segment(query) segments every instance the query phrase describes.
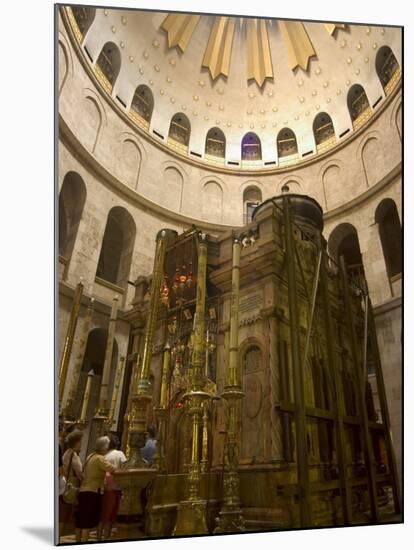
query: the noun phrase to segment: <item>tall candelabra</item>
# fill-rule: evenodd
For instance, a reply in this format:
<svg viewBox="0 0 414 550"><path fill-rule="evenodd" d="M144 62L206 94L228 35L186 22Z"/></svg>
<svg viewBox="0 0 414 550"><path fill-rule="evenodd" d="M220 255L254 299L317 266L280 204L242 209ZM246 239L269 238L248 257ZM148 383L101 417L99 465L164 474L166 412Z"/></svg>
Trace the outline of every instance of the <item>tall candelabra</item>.
<svg viewBox="0 0 414 550"><path fill-rule="evenodd" d="M239 307L240 272L240 258L241 246L239 238L235 238L233 242L232 281L230 331L229 362L226 384L222 396L228 404L228 419L227 436L225 446L225 458L223 482L223 504L216 521L217 525L215 529L215 533L226 532L234 532L243 531L245 527L240 505L240 493L238 467L239 462L238 457L239 453L237 437L238 418L237 420L238 402L243 396L240 380L238 353Z"/></svg>
<svg viewBox="0 0 414 550"><path fill-rule="evenodd" d="M206 513L207 509L207 501L201 498L200 489L200 465L199 432L203 402L211 396L203 390L205 379L204 365L205 359L205 313L206 291L207 257L207 244L205 234L199 234L198 273L196 309L193 336L193 347L189 381L189 390L185 396L191 421L192 431L191 459L186 481L186 499L180 502L177 511L177 519L173 535L208 534Z"/></svg>
<svg viewBox="0 0 414 550"><path fill-rule="evenodd" d="M145 467L140 450L144 446L145 442L146 417L148 405L152 398L151 389L151 384L149 379L152 354L153 343L157 320L157 316L160 297L160 291L164 275L164 265L166 250L169 241L176 236L176 232L168 229L163 229L157 234L156 241L156 247L150 297L149 309L146 321L144 340L144 346L142 354L139 380L137 386L136 391L132 397L131 404L130 421L128 431L129 463L131 467Z"/></svg>

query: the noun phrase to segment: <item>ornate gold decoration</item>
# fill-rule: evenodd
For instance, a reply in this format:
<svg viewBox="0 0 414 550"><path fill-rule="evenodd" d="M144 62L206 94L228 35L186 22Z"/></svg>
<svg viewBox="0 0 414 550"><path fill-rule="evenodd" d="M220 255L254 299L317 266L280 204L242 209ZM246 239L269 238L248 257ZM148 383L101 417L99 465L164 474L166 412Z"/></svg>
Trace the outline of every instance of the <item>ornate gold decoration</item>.
<svg viewBox="0 0 414 550"><path fill-rule="evenodd" d="M254 79L261 88L267 78L273 78L273 71L266 20L253 18L247 20L247 38L248 60L248 80Z"/></svg>
<svg viewBox="0 0 414 550"><path fill-rule="evenodd" d="M346 28L346 24L332 23L325 23L324 26L330 35L332 36L334 35L336 30L338 29L342 29L345 30Z"/></svg>
<svg viewBox="0 0 414 550"><path fill-rule="evenodd" d="M307 71L309 63L309 59L316 56L316 53L312 43L302 22L292 21L280 21L279 24L286 43L290 65L292 70L295 70L299 65L303 70Z"/></svg>
<svg viewBox="0 0 414 550"><path fill-rule="evenodd" d="M178 46L182 52L184 52L200 19L200 15L174 14L169 14L161 25L162 29L167 32L168 38L168 44L169 48Z"/></svg>
<svg viewBox="0 0 414 550"><path fill-rule="evenodd" d="M247 44L247 80L256 80L257 86L262 87L266 79L274 77L268 31L269 24L275 23L271 20L254 18L239 18L239 25L236 27L236 18L226 16L206 17L212 21L212 26L202 62L202 67L208 68L213 81L221 75L228 77L230 72L232 48L235 31L241 32L246 26ZM304 23L300 21L278 21L288 52L291 69L295 70L298 66L307 71L310 58L316 56L316 52L306 30ZM166 31L168 35L168 48L177 46L184 52L187 47L199 20L201 16L181 14L169 14L162 23L160 28ZM331 23L323 25L332 37L337 29L346 29L346 24Z"/></svg>
<svg viewBox="0 0 414 550"><path fill-rule="evenodd" d="M229 73L232 47L235 25L235 18L220 16L215 19L205 52L202 64L203 67L207 67L213 80L215 80L221 74L228 77Z"/></svg>

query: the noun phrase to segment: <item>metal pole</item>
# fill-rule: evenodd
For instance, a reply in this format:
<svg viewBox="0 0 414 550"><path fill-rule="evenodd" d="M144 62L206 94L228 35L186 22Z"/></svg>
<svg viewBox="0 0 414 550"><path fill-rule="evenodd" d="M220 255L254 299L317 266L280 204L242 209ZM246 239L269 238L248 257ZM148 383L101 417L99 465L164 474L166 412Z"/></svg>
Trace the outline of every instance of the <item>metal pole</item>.
<svg viewBox="0 0 414 550"><path fill-rule="evenodd" d="M223 480L223 505L217 520L216 533L225 532L243 531L245 527L244 520L240 506L240 483L238 471L239 461L239 454L237 436L237 430L238 420L237 416L238 408L238 402L243 396L241 385L241 378L239 356L239 306L240 284L240 264L241 246L240 239L236 237L233 241L231 302L230 315L229 362L226 377L226 384L222 396L228 404L228 426L225 450L225 464Z"/></svg>
<svg viewBox="0 0 414 550"><path fill-rule="evenodd" d="M378 392L383 422L385 430L385 441L390 471L392 479L392 485L395 513L399 514L401 511L401 499L399 482L395 454L391 438L391 430L389 413L386 396L382 367L379 350L374 316L370 298L368 297L367 303L368 315L368 324L371 344L374 357L374 361Z"/></svg>
<svg viewBox="0 0 414 550"><path fill-rule="evenodd" d="M62 402L70 358L77 324L84 287L81 281L76 286L71 313L69 321L62 355L60 364L59 375L59 401Z"/></svg>
<svg viewBox="0 0 414 550"><path fill-rule="evenodd" d="M300 349L300 333L297 294L294 242L290 212L290 200L286 195L283 200L284 233L288 275L288 290L289 318L291 342L291 354L292 360L295 409L296 454L299 504L300 508L300 523L302 527L312 525L311 512L308 455L307 450L305 407L303 374Z"/></svg>
<svg viewBox="0 0 414 550"><path fill-rule="evenodd" d="M82 327L82 331L79 343L79 347L74 369L71 378L72 381L68 399L65 405L65 416L70 416L74 417L76 413L74 410L74 406L79 382L79 378L85 354L89 331L91 320L93 315L94 303L94 298L91 298L90 300Z"/></svg>
<svg viewBox="0 0 414 550"><path fill-rule="evenodd" d="M98 411L99 416L107 418L109 414L109 407L110 403L109 398L109 383L112 361L112 356L114 339L116 327L118 304L118 295L114 295L111 310L108 331L105 354L99 402Z"/></svg>
<svg viewBox="0 0 414 550"><path fill-rule="evenodd" d="M378 523L380 518L378 506L375 473L371 435L369 430L367 410L365 404L365 386L363 386L361 378L361 364L358 352L358 348L353 309L349 288L347 270L344 256L340 256L340 270L343 289L345 309L351 346L351 351L357 383L357 395L363 435L365 463L368 475L368 488L371 505L372 518L373 522Z"/></svg>
<svg viewBox="0 0 414 550"><path fill-rule="evenodd" d="M352 520L352 514L351 495L347 473L347 467L345 451L346 446L345 439L345 434L343 421L344 409L343 395L341 391L341 387L338 370L338 364L334 347L336 340L333 328L333 320L329 289L329 279L327 271L327 256L325 252L323 256L321 266L321 285L323 301L323 307L325 330L327 346L328 365L327 374L333 378L333 388L334 392L333 399L335 419L335 428L337 453L339 470L339 477L341 492L343 519L345 525L351 524ZM319 243L322 253L322 240L320 236Z"/></svg>

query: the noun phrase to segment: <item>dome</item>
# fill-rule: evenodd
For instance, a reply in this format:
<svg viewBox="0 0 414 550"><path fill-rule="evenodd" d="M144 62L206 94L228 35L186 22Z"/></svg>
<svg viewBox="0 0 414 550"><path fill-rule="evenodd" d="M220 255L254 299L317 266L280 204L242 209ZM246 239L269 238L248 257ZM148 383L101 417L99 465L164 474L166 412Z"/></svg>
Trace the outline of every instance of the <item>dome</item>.
<svg viewBox="0 0 414 550"><path fill-rule="evenodd" d="M71 25L80 42L82 55L115 106L132 120L138 131L182 157L228 171L272 171L301 163L339 147L370 120L384 102L400 76L401 32L399 28L347 24L158 12L91 8L67 8Z"/></svg>

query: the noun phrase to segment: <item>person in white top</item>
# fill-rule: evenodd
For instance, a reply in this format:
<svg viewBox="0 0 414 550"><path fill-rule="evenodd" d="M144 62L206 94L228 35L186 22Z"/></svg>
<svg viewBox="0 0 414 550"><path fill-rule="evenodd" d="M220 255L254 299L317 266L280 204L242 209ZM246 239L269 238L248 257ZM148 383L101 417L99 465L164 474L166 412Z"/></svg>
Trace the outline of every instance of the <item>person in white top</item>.
<svg viewBox="0 0 414 550"><path fill-rule="evenodd" d="M105 479L105 487L102 501L101 514L101 522L98 531L98 540L107 540L110 538L113 525L116 520L122 496L122 492L120 488L116 483L111 473L107 473ZM104 459L114 466L118 471L127 461L125 454L118 448L120 444L118 437L111 434L109 449Z"/></svg>

